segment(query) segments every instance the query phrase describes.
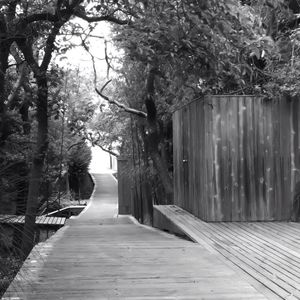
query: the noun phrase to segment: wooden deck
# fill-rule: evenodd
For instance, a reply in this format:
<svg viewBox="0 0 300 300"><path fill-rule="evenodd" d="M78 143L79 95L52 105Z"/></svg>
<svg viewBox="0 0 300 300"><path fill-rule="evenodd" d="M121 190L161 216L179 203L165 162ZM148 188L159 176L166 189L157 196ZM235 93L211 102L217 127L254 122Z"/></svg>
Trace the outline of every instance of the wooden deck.
<svg viewBox="0 0 300 300"><path fill-rule="evenodd" d="M54 217L43 215L41 216L37 216L36 219L36 224L39 225L43 225L58 226L60 227L65 225L66 219L65 217ZM25 222L25 216L23 215L0 215L0 224L24 224Z"/></svg>
<svg viewBox="0 0 300 300"><path fill-rule="evenodd" d="M172 205L170 206L155 206L156 213L162 214L174 226L176 230L187 235L193 240L206 247L221 254L225 259L230 261L256 281L268 288L273 294L272 299L300 299L300 223L276 222L254 222L250 223L244 222L222 223L206 223L180 208Z"/></svg>
<svg viewBox="0 0 300 300"><path fill-rule="evenodd" d="M110 174L100 174L96 176L96 191L90 206L79 217L69 220L66 225L46 242L36 246L22 268L15 280L10 286L3 299L55 300L60 299L153 299L225 299L236 300L248 299L259 300L268 298L245 280L230 267L223 262L220 254L210 252L203 246L156 229L140 225L131 217L113 217L117 210L117 193L116 184Z"/></svg>

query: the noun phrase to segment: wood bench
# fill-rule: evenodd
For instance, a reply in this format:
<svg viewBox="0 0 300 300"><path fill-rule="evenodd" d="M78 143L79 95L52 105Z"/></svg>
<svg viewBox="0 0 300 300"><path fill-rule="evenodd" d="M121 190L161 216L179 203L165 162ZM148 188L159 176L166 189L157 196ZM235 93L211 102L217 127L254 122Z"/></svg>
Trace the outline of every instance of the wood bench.
<svg viewBox="0 0 300 300"><path fill-rule="evenodd" d="M206 223L184 210L174 205L159 205L154 207L155 214L160 214L164 217L179 230L195 242L205 245L211 249L218 252L228 260L270 290L281 299L300 299L300 224L289 222L234 222Z"/></svg>

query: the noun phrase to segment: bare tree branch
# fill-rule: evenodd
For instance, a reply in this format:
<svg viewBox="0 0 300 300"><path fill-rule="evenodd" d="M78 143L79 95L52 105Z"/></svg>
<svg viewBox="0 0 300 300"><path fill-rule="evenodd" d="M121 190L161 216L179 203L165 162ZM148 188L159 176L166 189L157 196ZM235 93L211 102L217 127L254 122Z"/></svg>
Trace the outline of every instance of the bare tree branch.
<svg viewBox="0 0 300 300"><path fill-rule="evenodd" d="M111 15L101 16L88 16L83 12L78 10L78 11L75 12L74 15L90 23L95 22L104 21L108 21L116 24L123 25L130 25L132 22L129 20L125 20L119 19Z"/></svg>
<svg viewBox="0 0 300 300"><path fill-rule="evenodd" d="M85 50L88 52L91 57L93 66L94 76L94 80L95 90L100 97L101 97L110 103L115 105L120 108L129 113L134 114L138 116L143 118L147 118L147 114L145 112L131 108L121 103L116 100L111 100L110 98L103 94L103 91L106 87L111 81L112 80L108 80L103 86L100 91L97 88L97 73L95 63L95 59L93 55L94 54L91 54L87 45L86 44L84 39L82 39L82 44Z"/></svg>
<svg viewBox="0 0 300 300"><path fill-rule="evenodd" d="M22 59L17 48L17 46L15 42L11 44L10 51L11 54L14 58L18 66L22 65L24 69L25 75L24 73L25 78L23 79L22 84L23 88L26 93L32 94L32 88L30 87L29 78L29 70L27 62Z"/></svg>
<svg viewBox="0 0 300 300"><path fill-rule="evenodd" d="M10 50L11 55L14 57L14 61L15 60L17 65L20 65L25 62L24 61L21 57L17 48L17 46L15 42L14 41L11 45Z"/></svg>
<svg viewBox="0 0 300 300"><path fill-rule="evenodd" d="M55 23L52 29L50 34L47 39L46 44L44 57L40 68L42 71L46 71L48 67L52 57L52 54L56 37L59 32L60 29L64 23L63 21Z"/></svg>
<svg viewBox="0 0 300 300"><path fill-rule="evenodd" d="M8 103L11 103L13 101L17 94L22 84L24 78L25 72L25 67L24 65L19 68L19 75L18 79L15 84L11 93L8 97Z"/></svg>
<svg viewBox="0 0 300 300"><path fill-rule="evenodd" d="M102 87L100 91L102 93L106 87L112 80L108 80Z"/></svg>
<svg viewBox="0 0 300 300"><path fill-rule="evenodd" d="M102 146L98 144L97 143L97 142L94 143L104 151L116 157L120 156L119 155L111 150L107 149Z"/></svg>
<svg viewBox="0 0 300 300"><path fill-rule="evenodd" d="M30 15L22 20L25 24L27 24L39 21L44 21L55 22L59 21L59 19L58 15L55 15L51 13L45 12L43 13L38 13Z"/></svg>
<svg viewBox="0 0 300 300"><path fill-rule="evenodd" d="M58 36L71 36L69 37L77 36L82 37L82 35L86 35L86 37L100 39L105 39L105 37L104 36L94 35L93 35L89 33L88 34L84 32L71 32L69 33L59 33Z"/></svg>
<svg viewBox="0 0 300 300"><path fill-rule="evenodd" d="M22 40L18 40L16 41L19 48L22 52L28 64L31 68L34 74L37 75L39 74L39 68L38 64L35 59L33 53L32 48L33 47L26 42L27 41Z"/></svg>
<svg viewBox="0 0 300 300"><path fill-rule="evenodd" d="M113 104L127 112L138 116L143 118L147 118L147 114L145 112L131 108L127 106L122 103L118 102L117 100L113 100L103 94L103 91L107 85L112 81L110 80L100 89L102 90L98 90L96 87L95 89L98 95L104 99L111 104Z"/></svg>
<svg viewBox="0 0 300 300"><path fill-rule="evenodd" d="M92 133L88 133L87 138L92 144L92 146L96 146L95 145L99 147L104 151L114 156L118 157L120 155L118 154L112 150L111 151L111 147L109 147L109 149L106 148L101 145L100 144L101 140L101 136L99 132L97 132L98 137L96 139L94 138Z"/></svg>
<svg viewBox="0 0 300 300"><path fill-rule="evenodd" d="M91 57L93 67L94 77L94 84L96 87L97 83L97 72L96 68L95 59L94 55L90 52L88 47L85 42L85 39L81 39L82 41L82 45L87 52Z"/></svg>
<svg viewBox="0 0 300 300"><path fill-rule="evenodd" d="M86 142L83 140L79 142L73 144L68 147L67 151L69 151L74 147L79 146L84 144Z"/></svg>
<svg viewBox="0 0 300 300"><path fill-rule="evenodd" d="M73 0L72 3L68 5L66 9L60 9L62 4L62 1L58 1L57 4L56 9L56 13L54 14L49 12L45 12L37 13L30 15L22 19L22 23L27 25L27 24L39 21L43 21L56 22L62 21L64 23L73 13L77 6L81 4L84 0Z"/></svg>
<svg viewBox="0 0 300 300"><path fill-rule="evenodd" d="M110 60L108 53L107 44L107 40L104 40L105 50L104 48L105 52L105 59L107 66L107 78L109 78L109 73L110 69L111 69L116 72L118 71L111 65Z"/></svg>

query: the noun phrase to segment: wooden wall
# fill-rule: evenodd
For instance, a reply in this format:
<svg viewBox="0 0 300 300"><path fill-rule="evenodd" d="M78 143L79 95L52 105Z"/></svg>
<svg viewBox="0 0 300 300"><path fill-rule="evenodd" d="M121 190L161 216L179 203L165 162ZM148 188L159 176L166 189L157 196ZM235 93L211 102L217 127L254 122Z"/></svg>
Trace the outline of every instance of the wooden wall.
<svg viewBox="0 0 300 300"><path fill-rule="evenodd" d="M130 175L130 169L131 165L129 160L125 158L118 158L117 162L118 176L118 213L121 215L126 215L133 214L133 205L132 201L133 197L132 184L132 179Z"/></svg>
<svg viewBox="0 0 300 300"><path fill-rule="evenodd" d="M145 175L141 174L140 171L138 175L136 170L134 170L133 160L123 157L118 159L118 207L119 205L118 212L121 215L132 215L140 222L148 225L152 225L152 217L153 203L150 183L148 181Z"/></svg>
<svg viewBox="0 0 300 300"><path fill-rule="evenodd" d="M245 221L268 220L289 220L293 217L297 218L299 210L300 188L300 178L299 174L300 162L300 140L299 103L297 99L291 100L286 99L265 101L261 98L246 96L211 96L198 101L193 102L174 112L173 119L174 153L174 176L175 196L174 203L206 221Z"/></svg>

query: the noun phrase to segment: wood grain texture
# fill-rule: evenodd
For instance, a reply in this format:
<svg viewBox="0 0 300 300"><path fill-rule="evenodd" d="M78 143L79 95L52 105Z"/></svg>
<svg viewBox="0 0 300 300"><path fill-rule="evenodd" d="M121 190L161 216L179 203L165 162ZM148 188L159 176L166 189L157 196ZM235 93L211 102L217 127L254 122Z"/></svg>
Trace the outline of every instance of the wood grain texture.
<svg viewBox="0 0 300 300"><path fill-rule="evenodd" d="M195 217L191 214L176 206L155 206L156 213L159 212L170 222L194 241L219 253L226 259L249 275L260 284L264 285L272 294L271 299L300 299L300 242L299 238L300 232L300 224L287 222L234 222L206 223Z"/></svg>
<svg viewBox="0 0 300 300"><path fill-rule="evenodd" d="M65 224L66 220L66 218L62 217L49 217L42 215L44 216L37 216L36 219L36 224L40 225L55 226L62 226ZM25 220L25 216L10 215L0 215L0 224L24 224Z"/></svg>
<svg viewBox="0 0 300 300"><path fill-rule="evenodd" d="M261 98L249 96L210 96L193 102L174 112L173 127L174 135L174 203L206 221L259 221L288 220L299 217L300 197L300 138L299 133L300 123L299 118L300 110L298 99L276 99L267 101Z"/></svg>
<svg viewBox="0 0 300 300"><path fill-rule="evenodd" d="M37 246L26 261L18 275L6 293L3 299L28 299L33 300L82 299L87 300L98 299L199 299L262 300L266 298L219 259L220 255L209 251L202 246L155 229L137 224L132 218L126 217L113 218L117 208L117 189L115 181L107 174L94 175L97 187L90 205L81 215L68 221L67 225L60 230L46 242Z"/></svg>
<svg viewBox="0 0 300 300"><path fill-rule="evenodd" d="M133 198L132 193L132 188L133 184L132 177L129 170L130 166L130 160L126 158L118 158L117 162L118 174L118 188L119 202L118 213L122 215L123 214L132 214L134 209L132 201Z"/></svg>

